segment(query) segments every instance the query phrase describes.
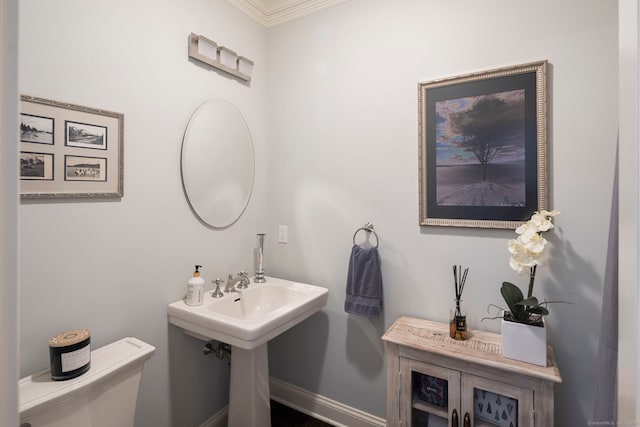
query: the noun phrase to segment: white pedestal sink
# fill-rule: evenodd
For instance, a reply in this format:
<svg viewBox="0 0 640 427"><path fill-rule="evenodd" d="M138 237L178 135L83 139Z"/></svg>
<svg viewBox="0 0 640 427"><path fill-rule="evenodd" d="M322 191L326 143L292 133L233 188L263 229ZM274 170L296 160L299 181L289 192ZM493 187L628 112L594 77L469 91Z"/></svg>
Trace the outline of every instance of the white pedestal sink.
<svg viewBox="0 0 640 427"><path fill-rule="evenodd" d="M322 287L268 277L266 283L256 284L252 282L247 289L226 294L221 298L213 298L210 292L206 292L204 304L197 306L189 306L182 300L171 303L168 307L169 322L181 328L188 334L205 341L214 340L231 344L231 368L229 414L229 427L270 427L270 402L267 343L271 339L314 314L326 305L328 297L328 289Z"/></svg>
<svg viewBox="0 0 640 427"><path fill-rule="evenodd" d="M270 426L270 399L267 342L249 351L238 347L232 347L232 356L229 400L228 427L240 426L266 427Z"/></svg>

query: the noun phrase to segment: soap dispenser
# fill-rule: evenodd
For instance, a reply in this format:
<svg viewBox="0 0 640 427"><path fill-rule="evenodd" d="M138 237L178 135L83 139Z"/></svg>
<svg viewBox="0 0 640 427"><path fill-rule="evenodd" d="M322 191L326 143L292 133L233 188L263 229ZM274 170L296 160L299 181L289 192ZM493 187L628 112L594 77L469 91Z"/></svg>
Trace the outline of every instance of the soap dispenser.
<svg viewBox="0 0 640 427"><path fill-rule="evenodd" d="M203 267L199 265L195 265L195 270L192 277L188 282L187 289L186 304L192 306L202 305L204 298L204 279L200 275L199 269Z"/></svg>

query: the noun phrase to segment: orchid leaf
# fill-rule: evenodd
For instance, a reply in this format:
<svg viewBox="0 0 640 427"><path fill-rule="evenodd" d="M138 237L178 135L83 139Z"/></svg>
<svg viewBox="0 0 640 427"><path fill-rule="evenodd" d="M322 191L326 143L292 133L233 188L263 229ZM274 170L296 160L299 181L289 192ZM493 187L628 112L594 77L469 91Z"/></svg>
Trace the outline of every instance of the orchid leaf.
<svg viewBox="0 0 640 427"><path fill-rule="evenodd" d="M528 323L529 319L530 316L528 312L524 311L519 311L518 313L517 311L515 318L517 322L522 323Z"/></svg>
<svg viewBox="0 0 640 427"><path fill-rule="evenodd" d="M511 319L519 323L530 324L538 322L541 316L550 314L546 307L547 304L554 301L547 301L541 302L535 297L524 298L522 291L515 285L509 282L503 282L501 289L501 293L509 309Z"/></svg>
<svg viewBox="0 0 640 427"><path fill-rule="evenodd" d="M523 309L517 306L518 303L524 300L524 296L520 289L512 283L508 282L503 282L501 289L501 293L510 310L514 315L514 316L518 317L517 313Z"/></svg>
<svg viewBox="0 0 640 427"><path fill-rule="evenodd" d="M544 307L540 305L537 306L529 307L529 310L528 308L529 313L539 315L548 315L549 313L549 311Z"/></svg>
<svg viewBox="0 0 640 427"><path fill-rule="evenodd" d="M531 297L521 301L515 304L525 306L535 306L539 305L539 302L537 298L535 297Z"/></svg>

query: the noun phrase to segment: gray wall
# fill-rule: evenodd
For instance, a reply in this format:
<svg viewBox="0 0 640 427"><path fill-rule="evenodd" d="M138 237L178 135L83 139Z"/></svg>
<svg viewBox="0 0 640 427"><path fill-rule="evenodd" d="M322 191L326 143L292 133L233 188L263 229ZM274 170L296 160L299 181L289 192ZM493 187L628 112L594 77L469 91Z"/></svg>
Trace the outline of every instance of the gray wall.
<svg viewBox="0 0 640 427"><path fill-rule="evenodd" d="M141 387L137 426L196 426L228 403L228 363L201 356L202 344L167 324L166 305L183 297L194 264L201 264L208 287L213 279L243 270L251 271L255 233L263 231L266 223L266 30L223 0L175 1L112 1L106 2L21 0L20 5L20 93L125 113L124 148L124 196L121 200L23 201L20 207L21 308L21 376L48 367L48 337L73 328L90 328L94 349L125 336L135 336L157 347L156 353L146 367ZM246 212L234 225L222 230L207 229L193 215L183 193L180 175L180 152L183 134L190 116L203 101L213 98L226 99L238 108L251 130L256 156L255 188ZM190 31L204 35L256 61L255 76L251 86L188 61L187 48Z"/></svg>
<svg viewBox="0 0 640 427"><path fill-rule="evenodd" d="M18 262L17 255L18 233L17 227L18 219L17 199L18 195L17 176L17 144L3 143L0 147L0 180L2 184L0 191L0 342L4 343L0 352L0 425L18 425L16 409L18 404L17 387L19 356L17 347L18 337ZM17 107L18 55L17 39L18 35L18 1L8 0L0 0L0 101L0 137L2 141L17 141L17 129L14 125L18 115Z"/></svg>
<svg viewBox="0 0 640 427"><path fill-rule="evenodd" d="M183 2L115 1L106 2L24 0L20 2L20 93L125 113L125 198L115 201L32 201L20 203L21 376L48 366L47 338L69 328L91 328L95 348L129 334L157 346L157 352L146 368L141 390L137 426L195 426L227 404L228 366L200 355L201 344L166 324L166 304L182 297L193 263L203 264L206 280L243 269L251 271L251 254L256 232L267 232L266 267L269 274L329 287L329 307L270 344L271 375L376 415L384 416L384 353L379 337L397 317L404 314L445 321L452 299L450 266L455 263L471 267L465 299L473 328L498 330L498 322L480 322L489 303L500 303L499 286L503 280L526 282L509 269L506 243L513 231L418 227L417 222L417 82L542 59L549 59L550 205L564 213L557 219L552 262L540 271L535 293L548 298L572 301L574 305L555 307L547 325L565 382L557 387L556 416L559 425L584 425L589 415L602 286L617 122L616 3L598 1L462 2L354 0L267 31L222 0ZM202 101L220 97L235 103L249 124L256 151L256 184L249 207L239 221L225 230L205 229L191 213L182 192L179 171L180 141L190 115ZM385 287L385 313L374 321L346 315L342 309L347 263L353 232L366 221L374 222L379 235ZM187 36L191 31L205 35L256 61L256 76L250 87L186 61ZM277 225L289 226L289 244L276 244Z"/></svg>
<svg viewBox="0 0 640 427"><path fill-rule="evenodd" d="M617 127L617 4L599 1L474 2L354 0L340 6L269 30L269 72L278 78L269 79L269 230L276 230L279 223L289 225L289 245L273 243L268 249L272 273L329 287L330 302L324 313L274 342L270 349L272 375L374 414L384 416L383 346L378 338L400 314L445 321L453 299L451 264L461 264L471 268L464 297L473 328L499 330L499 321L480 321L490 303L503 304L498 289L505 279L526 287L527 280L508 268L507 240L516 235L511 231L418 227L417 82L545 59L549 60L549 134L550 206L563 212L556 221L550 265L539 269L535 294L549 299L571 301L573 305L552 306L548 322L549 340L556 350L564 382L556 388L556 426L585 425L591 413L594 361L597 342ZM379 235L386 303L382 318L373 321L346 315L342 309L348 259L354 231L366 221L373 222Z"/></svg>

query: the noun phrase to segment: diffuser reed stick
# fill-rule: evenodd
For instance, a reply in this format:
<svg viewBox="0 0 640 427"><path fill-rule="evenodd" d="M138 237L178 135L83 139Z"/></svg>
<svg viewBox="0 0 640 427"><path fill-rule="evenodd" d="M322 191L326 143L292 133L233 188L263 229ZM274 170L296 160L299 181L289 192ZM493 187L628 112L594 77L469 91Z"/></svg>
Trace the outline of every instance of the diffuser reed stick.
<svg viewBox="0 0 640 427"><path fill-rule="evenodd" d="M469 268L465 268L463 272L462 266L453 265L454 285L455 295L457 301L461 299L462 294L466 280Z"/></svg>

